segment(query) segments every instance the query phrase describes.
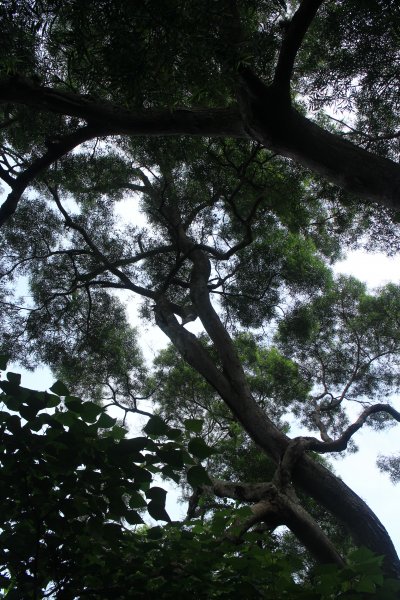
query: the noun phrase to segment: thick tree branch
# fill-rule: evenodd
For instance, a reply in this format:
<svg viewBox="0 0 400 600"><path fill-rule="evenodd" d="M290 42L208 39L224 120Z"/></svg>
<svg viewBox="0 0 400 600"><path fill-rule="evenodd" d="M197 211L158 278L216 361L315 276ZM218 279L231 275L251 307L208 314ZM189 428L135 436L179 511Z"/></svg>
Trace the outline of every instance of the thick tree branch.
<svg viewBox="0 0 400 600"><path fill-rule="evenodd" d="M227 380L217 367L214 361L203 346L200 343L195 335L188 331L178 323L173 311L170 301L163 297L159 297L154 310L156 323L163 332L167 335L186 361L200 373L214 388L223 398L229 397L231 392L229 384Z"/></svg>
<svg viewBox="0 0 400 600"><path fill-rule="evenodd" d="M157 323L178 349L186 361L200 373L215 389L236 416L253 441L277 463L282 459L290 443L290 439L276 427L252 397L231 340L211 304L207 288L210 266L207 258L186 236L185 231L179 230L179 237L183 251L190 251L190 243L193 250L189 255L193 263L193 269L191 285L191 296L203 325L213 341L223 365L223 374L218 370L214 362L198 341L196 337L178 324L170 309L164 312L158 308L156 312ZM385 555L386 569L395 576L400 576L400 562L390 537L368 505L340 480L324 467L302 453L293 466L292 479L302 489L345 523L358 544L369 546L375 553Z"/></svg>
<svg viewBox="0 0 400 600"><path fill-rule="evenodd" d="M100 101L80 95L37 85L29 80L17 77L0 80L0 103L12 103L25 105L40 110L53 112L59 114L78 117L97 127L99 136L127 134L132 135L158 136L186 134L208 136L246 137L239 112L236 108L204 109L193 110L188 108L180 108L172 110L144 110L140 112L133 112L114 105L106 101Z"/></svg>
<svg viewBox="0 0 400 600"><path fill-rule="evenodd" d="M292 500L273 483L246 484L242 483L233 483L217 480L213 480L212 488L204 488L220 497L227 498L248 502L257 502L251 507L253 514L238 527L242 534L258 522L265 522L274 528L280 525L286 525L315 557L320 562L335 563L343 566L344 562L334 546L313 519L301 506L298 502Z"/></svg>
<svg viewBox="0 0 400 600"><path fill-rule="evenodd" d="M342 434L339 439L321 442L315 438L310 438L309 449L317 451L318 453L339 452L346 450L348 443L352 437L365 423L371 415L379 413L387 413L394 419L400 423L400 412L395 409L390 405L386 404L376 404L365 409L354 423L351 424Z"/></svg>
<svg viewBox="0 0 400 600"><path fill-rule="evenodd" d="M20 199L27 186L31 184L35 178L52 164L66 154L79 145L95 136L95 131L90 127L84 127L68 135L67 135L49 146L48 151L41 157L33 161L31 165L14 179L12 183L8 182L12 189L7 198L0 208L0 228L6 220L14 214Z"/></svg>
<svg viewBox="0 0 400 600"><path fill-rule="evenodd" d="M400 210L400 167L397 163L373 154L323 129L300 114L285 101L275 86L266 87L256 75L245 69L241 73L242 83L240 95L241 111L236 108L206 109L182 109L134 113L105 102L94 101L79 95L38 86L29 81L16 78L9 78L0 82L0 102L8 102L30 106L35 109L78 117L93 125L94 137L123 134L152 136L181 135L197 135L215 137L251 137L273 152L290 158L324 177L329 181L349 192L356 194L361 200L374 201L393 209Z"/></svg>
<svg viewBox="0 0 400 600"><path fill-rule="evenodd" d="M288 96L290 92L290 81L292 77L295 59L304 38L323 0L303 0L287 26L283 39L274 76L273 84Z"/></svg>
<svg viewBox="0 0 400 600"><path fill-rule="evenodd" d="M244 121L249 135L277 154L288 157L350 193L357 195L361 200L374 201L391 209L400 210L400 166L391 160L375 155L355 145L338 135L328 132L296 111L274 85L267 87L257 76L248 69L241 71L242 86L239 95L239 99Z"/></svg>

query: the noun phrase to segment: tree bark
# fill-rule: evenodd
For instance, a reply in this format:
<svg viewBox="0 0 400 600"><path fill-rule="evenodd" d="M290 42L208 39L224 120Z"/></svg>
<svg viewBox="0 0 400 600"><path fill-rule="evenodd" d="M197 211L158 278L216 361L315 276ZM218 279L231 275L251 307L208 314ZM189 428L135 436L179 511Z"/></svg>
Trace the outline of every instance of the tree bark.
<svg viewBox="0 0 400 600"><path fill-rule="evenodd" d="M371 153L334 134L327 131L302 115L292 106L284 90L271 85L267 86L247 68L241 72L242 85L238 94L244 122L250 137L257 139L265 147L282 156L288 157L346 191L356 195L362 201L374 201L391 209L400 210L400 167L398 163Z"/></svg>
<svg viewBox="0 0 400 600"><path fill-rule="evenodd" d="M236 499L241 501L256 502L251 508L253 515L242 523L244 532L258 522L272 523L274 528L280 525L286 525L306 548L311 552L319 563L334 563L344 567L344 562L332 543L313 519L302 507L299 503L290 498L279 490L273 483L255 484L232 483L214 479L212 487L206 488L219 497Z"/></svg>
<svg viewBox="0 0 400 600"><path fill-rule="evenodd" d="M29 106L36 110L54 112L59 114L78 117L88 122L93 128L93 137L116 135L150 136L193 135L217 137L254 138L267 148L312 170L346 191L358 196L361 201L373 201L391 209L400 210L400 167L397 163L369 152L334 134L330 133L297 112L290 104L285 93L274 86L265 86L260 79L248 70L242 70L242 84L239 91L240 107L201 109L180 108L171 110L144 110L140 112L133 112L111 104L79 95L39 86L27 80L13 77L0 82L0 103L13 103Z"/></svg>
<svg viewBox="0 0 400 600"><path fill-rule="evenodd" d="M155 311L157 324L169 338L187 362L201 374L215 389L237 418L252 440L278 464L282 459L290 443L290 439L279 430L255 401L250 392L244 372L231 339L211 304L207 287L209 272L208 258L187 237L182 228L178 238L182 248L189 256L193 264L191 283L191 297L204 327L210 336L223 366L221 371L194 335L181 326L166 303L161 298ZM379 555L385 555L384 564L387 575L400 578L400 561L390 537L382 524L365 502L360 498L343 482L324 467L313 460L303 453L293 469L292 479L299 487L343 522L357 544L366 546ZM302 541L307 546L307 540L303 537Z"/></svg>
<svg viewBox="0 0 400 600"><path fill-rule="evenodd" d="M151 109L138 111L127 110L108 101L38 85L27 79L16 77L0 80L0 103L10 103L28 106L36 110L77 117L84 120L95 128L94 137L99 137L113 135L152 136L191 135L246 138L247 134L244 129L240 113L237 107L226 108L200 109L181 108L160 110Z"/></svg>

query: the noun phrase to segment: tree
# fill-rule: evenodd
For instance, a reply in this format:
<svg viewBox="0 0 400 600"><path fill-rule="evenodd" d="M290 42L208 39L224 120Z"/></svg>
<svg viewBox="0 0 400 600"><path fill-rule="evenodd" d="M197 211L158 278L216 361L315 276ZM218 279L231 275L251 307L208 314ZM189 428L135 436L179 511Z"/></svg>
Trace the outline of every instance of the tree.
<svg viewBox="0 0 400 600"><path fill-rule="evenodd" d="M317 561L344 565L343 550L349 539L383 557L386 575L399 577L400 563L387 532L372 511L316 455L345 451L361 425L383 427L400 416L390 402L375 402L398 389L399 331L399 287L391 285L373 295L353 279L335 279L329 268L345 247L367 238L390 253L398 250L398 150L396 72L399 9L395 2L347 3L307 0L297 3L246 1L140 3L139 7L123 2L47 1L3 2L0 17L5 36L0 91L3 112L0 175L10 191L0 210L2 256L3 352L28 366L42 360L73 390L97 404L104 400L130 412L141 412L140 398L156 396L163 416L177 423L200 418L217 425L226 446L224 459L210 458L211 480L187 479L193 489L192 514L201 495L217 495L252 506L252 514L242 521L242 533L260 523L269 531L284 523ZM141 318L154 321L174 346L159 361L165 372L149 378L141 359L135 332L128 324L119 291L142 297ZM256 481L238 481L237 474L252 475L230 459L236 443L255 456L267 474ZM145 227L122 224L115 207L127 197L147 215ZM319 436L289 437L285 419L291 413ZM31 303L19 301L13 284L23 277L29 280ZM203 437L187 446L200 461L209 455ZM332 519L346 530L336 545L327 533ZM351 423L345 406L352 400L363 406L359 418ZM170 400L181 395L188 382L193 382L192 403ZM340 122L323 112L337 106L346 112ZM198 318L204 333L196 337L186 325ZM232 481L219 480L223 464ZM180 366L176 350L189 367Z"/></svg>

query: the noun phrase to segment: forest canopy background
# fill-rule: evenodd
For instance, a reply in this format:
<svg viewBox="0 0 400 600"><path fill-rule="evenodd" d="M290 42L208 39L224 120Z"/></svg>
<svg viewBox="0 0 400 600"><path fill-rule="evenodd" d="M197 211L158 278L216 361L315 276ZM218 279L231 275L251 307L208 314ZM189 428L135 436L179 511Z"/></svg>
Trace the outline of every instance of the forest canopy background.
<svg viewBox="0 0 400 600"><path fill-rule="evenodd" d="M218 597L220 580L226 597L243 589L250 598L286 592L296 597L337 593L396 595L400 563L389 535L369 506L333 473L328 455L355 451L360 428L384 430L399 421L400 287L393 282L374 292L353 277L335 275L331 268L349 249L362 247L396 256L399 246L400 197L398 76L400 11L396 2L231 0L141 2L56 0L6 0L1 3L0 175L9 193L0 207L2 365L6 357L27 367L46 364L58 379L49 396L21 387L19 377L11 371L3 382L2 467L9 485L3 486L5 517L2 525L4 589L15 596L98 597L127 594L137 585L143 594L172 595L185 580L185 593ZM157 326L171 342L148 367L123 304L134 295L140 299L139 319ZM152 480L158 474L178 482L189 505L186 521L145 532L140 511L168 524L164 490ZM129 413L149 418L142 436L128 440L123 426ZM379 467L395 481L399 478L399 456L394 453L379 458ZM145 224L121 220L118 206L128 201L145 215ZM155 554L124 584L131 555L138 561L148 547ZM29 285L29 303L21 296L20 281ZM29 476L16 478L25 460L29 462ZM121 412L118 423L106 412L111 406ZM302 435L289 432L293 419L301 426ZM214 571L208 562L215 551L219 566ZM201 558L196 566L189 558L194 550ZM329 591L324 575L335 572ZM274 533L281 524L290 531L284 535ZM171 548L181 557L177 570ZM317 563L336 565L320 572ZM281 574L274 583L271 564Z"/></svg>

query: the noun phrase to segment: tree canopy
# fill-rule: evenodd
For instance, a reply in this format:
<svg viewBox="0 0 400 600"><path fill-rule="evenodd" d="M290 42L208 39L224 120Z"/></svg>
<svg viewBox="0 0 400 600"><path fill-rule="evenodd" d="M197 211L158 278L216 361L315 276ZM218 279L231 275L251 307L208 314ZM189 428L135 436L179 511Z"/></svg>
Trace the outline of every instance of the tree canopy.
<svg viewBox="0 0 400 600"><path fill-rule="evenodd" d="M5 198L0 208L0 284L2 356L29 368L45 363L58 379L52 394L25 389L12 371L1 384L3 502L7 509L1 526L3 582L8 598L171 597L251 597L397 597L400 562L388 533L366 503L332 472L329 454L356 450L357 431L363 426L383 429L400 420L395 398L400 382L400 286L391 284L373 292L353 277L335 276L331 268L347 249L360 246L393 254L399 251L400 190L398 81L400 9L395 1L179 0L155 1L4 0L0 7L1 40L0 79L0 174ZM126 309L134 296L140 300L139 321L156 325L170 340L151 365L142 355L139 329L131 325ZM165 491L153 476L168 478L180 485L189 508L184 522L148 528L143 512L166 524ZM127 414L150 418L141 437L127 437ZM399 459L394 455L378 458L381 468L398 479ZM118 409L118 421L108 413Z"/></svg>

